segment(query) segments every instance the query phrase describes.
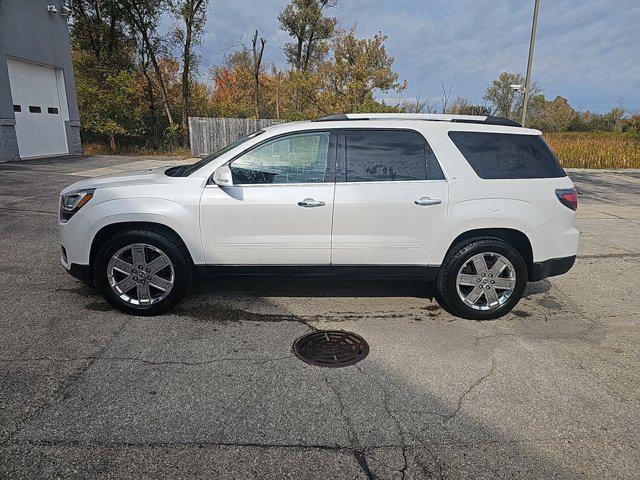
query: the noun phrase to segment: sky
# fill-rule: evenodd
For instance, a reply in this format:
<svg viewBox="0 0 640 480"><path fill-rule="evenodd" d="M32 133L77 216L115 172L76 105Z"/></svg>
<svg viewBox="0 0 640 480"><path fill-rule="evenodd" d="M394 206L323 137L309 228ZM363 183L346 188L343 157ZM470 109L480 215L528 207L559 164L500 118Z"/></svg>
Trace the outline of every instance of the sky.
<svg viewBox="0 0 640 480"><path fill-rule="evenodd" d="M394 70L408 82L408 88L401 96L437 102L442 94L442 84L453 87L451 97L461 96L481 104L485 87L503 71L525 73L528 53L534 0L339 0L339 6L328 10L328 15L337 17L345 29L357 24L359 36L369 37L380 31L389 36L386 49L395 59ZM602 112L609 110L621 101L629 111L640 111L640 0L541 0L532 74L532 80L539 83L548 99L564 95L575 108ZM289 40L289 36L278 28L277 15L288 2L283 0L210 0L206 30L200 51L202 75L208 68L223 61L225 55L244 38L248 39L256 28L268 40L264 61L284 66L283 44Z"/></svg>

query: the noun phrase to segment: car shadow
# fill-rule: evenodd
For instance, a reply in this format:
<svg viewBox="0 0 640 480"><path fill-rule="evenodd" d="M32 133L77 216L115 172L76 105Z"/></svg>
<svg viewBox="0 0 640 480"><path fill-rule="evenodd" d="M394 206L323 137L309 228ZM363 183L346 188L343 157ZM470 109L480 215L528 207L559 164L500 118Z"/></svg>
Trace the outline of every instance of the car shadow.
<svg viewBox="0 0 640 480"><path fill-rule="evenodd" d="M409 296L429 299L433 298L434 290L432 283L417 280L405 279L387 279L357 276L251 276L221 276L197 281L192 285L192 293L203 294L210 292L236 292L243 289L249 289L254 294L267 297L388 297Z"/></svg>

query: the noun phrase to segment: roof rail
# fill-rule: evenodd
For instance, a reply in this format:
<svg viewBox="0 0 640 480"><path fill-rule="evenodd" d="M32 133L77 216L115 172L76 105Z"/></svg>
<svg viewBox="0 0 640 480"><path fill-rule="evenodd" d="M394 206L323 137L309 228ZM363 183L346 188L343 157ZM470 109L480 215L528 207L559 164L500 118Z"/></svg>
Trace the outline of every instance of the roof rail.
<svg viewBox="0 0 640 480"><path fill-rule="evenodd" d="M382 120L413 120L440 121L464 123L478 123L492 125L514 126L521 127L519 123L503 117L489 116L462 115L446 114L430 114L408 113L372 113L368 114L334 114L315 119L313 122L338 121L351 120L351 121Z"/></svg>
<svg viewBox="0 0 640 480"><path fill-rule="evenodd" d="M521 127L522 125L518 122L507 118L495 116L487 116L484 120L480 122L473 120L461 118L451 120L452 122L463 123L481 123L491 125L495 125L510 126Z"/></svg>

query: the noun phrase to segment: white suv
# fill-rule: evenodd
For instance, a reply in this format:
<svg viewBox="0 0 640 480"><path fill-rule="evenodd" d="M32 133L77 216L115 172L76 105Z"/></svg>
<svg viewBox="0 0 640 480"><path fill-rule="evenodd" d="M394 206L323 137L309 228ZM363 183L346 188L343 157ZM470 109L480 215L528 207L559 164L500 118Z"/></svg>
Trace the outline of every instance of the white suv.
<svg viewBox="0 0 640 480"><path fill-rule="evenodd" d="M95 284L109 302L124 312L147 315L162 313L182 300L194 276L201 274L289 274L306 273L413 275L436 284L436 299L453 314L470 319L494 319L510 311L522 296L527 282L564 273L574 264L580 234L575 227L576 190L537 130L521 128L517 123L497 117L411 114L331 115L311 122L289 123L260 130L192 165L105 176L76 183L61 192L60 227L63 265L75 276Z"/></svg>

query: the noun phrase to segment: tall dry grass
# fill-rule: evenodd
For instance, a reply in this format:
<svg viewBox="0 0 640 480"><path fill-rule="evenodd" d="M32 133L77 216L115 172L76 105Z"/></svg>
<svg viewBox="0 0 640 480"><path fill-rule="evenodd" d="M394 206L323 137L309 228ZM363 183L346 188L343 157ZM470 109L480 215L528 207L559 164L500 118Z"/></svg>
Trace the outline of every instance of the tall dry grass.
<svg viewBox="0 0 640 480"><path fill-rule="evenodd" d="M169 149L153 149L135 146L124 146L120 147L114 152L111 151L108 145L100 143L83 143L82 148L85 155L93 156L94 155L114 155L137 156L150 156L171 157L188 158L192 156L188 147L177 147Z"/></svg>
<svg viewBox="0 0 640 480"><path fill-rule="evenodd" d="M602 132L561 132L557 133L545 133L544 136L564 168L588 168L592 169L615 168L640 168L640 135Z"/></svg>

